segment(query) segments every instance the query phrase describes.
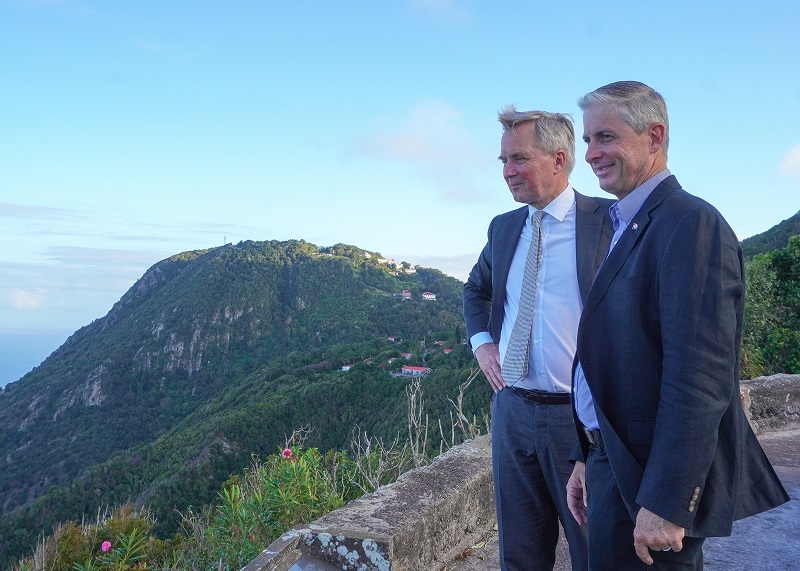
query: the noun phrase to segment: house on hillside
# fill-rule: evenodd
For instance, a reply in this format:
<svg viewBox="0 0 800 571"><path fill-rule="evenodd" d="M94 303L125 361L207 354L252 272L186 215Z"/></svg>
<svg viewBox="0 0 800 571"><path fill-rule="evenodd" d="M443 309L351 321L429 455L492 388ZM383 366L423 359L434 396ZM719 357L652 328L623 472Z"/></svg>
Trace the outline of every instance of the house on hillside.
<svg viewBox="0 0 800 571"><path fill-rule="evenodd" d="M429 292L423 292L422 297L426 300L436 300L436 294Z"/></svg>
<svg viewBox="0 0 800 571"><path fill-rule="evenodd" d="M341 371L346 372L350 370L352 366L353 365L342 365L341 370Z"/></svg>
<svg viewBox="0 0 800 571"><path fill-rule="evenodd" d="M416 377L424 376L432 373L432 369L426 367L418 366L402 366L401 372L403 376Z"/></svg>
<svg viewBox="0 0 800 571"><path fill-rule="evenodd" d="M446 348L443 350L444 354L448 354L452 352L452 349L448 348Z"/></svg>
<svg viewBox="0 0 800 571"><path fill-rule="evenodd" d="M402 290L402 291L399 297L402 299L411 299L412 297L412 295L410 291L408 290Z"/></svg>
<svg viewBox="0 0 800 571"><path fill-rule="evenodd" d="M414 354L405 352L400 355L405 359L407 360L412 358Z"/></svg>

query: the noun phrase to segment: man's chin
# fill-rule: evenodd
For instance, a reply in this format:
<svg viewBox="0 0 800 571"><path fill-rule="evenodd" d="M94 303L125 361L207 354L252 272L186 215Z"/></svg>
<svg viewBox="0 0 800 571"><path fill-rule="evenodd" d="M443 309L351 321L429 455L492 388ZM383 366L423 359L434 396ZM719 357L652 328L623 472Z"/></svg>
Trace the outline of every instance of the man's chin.
<svg viewBox="0 0 800 571"><path fill-rule="evenodd" d="M615 196L617 195L618 189L614 182L610 180L606 180L598 179L598 183L600 188L604 191Z"/></svg>
<svg viewBox="0 0 800 571"><path fill-rule="evenodd" d="M523 193L519 193L512 190L511 192L513 200L519 203L526 204L528 203L527 198Z"/></svg>

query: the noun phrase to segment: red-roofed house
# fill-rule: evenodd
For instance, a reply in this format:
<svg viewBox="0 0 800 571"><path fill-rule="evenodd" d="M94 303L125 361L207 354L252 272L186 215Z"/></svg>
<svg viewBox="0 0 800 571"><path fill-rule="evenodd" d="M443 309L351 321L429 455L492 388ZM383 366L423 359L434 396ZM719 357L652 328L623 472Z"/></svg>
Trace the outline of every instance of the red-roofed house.
<svg viewBox="0 0 800 571"><path fill-rule="evenodd" d="M429 292L423 292L422 297L426 300L436 300L436 294Z"/></svg>

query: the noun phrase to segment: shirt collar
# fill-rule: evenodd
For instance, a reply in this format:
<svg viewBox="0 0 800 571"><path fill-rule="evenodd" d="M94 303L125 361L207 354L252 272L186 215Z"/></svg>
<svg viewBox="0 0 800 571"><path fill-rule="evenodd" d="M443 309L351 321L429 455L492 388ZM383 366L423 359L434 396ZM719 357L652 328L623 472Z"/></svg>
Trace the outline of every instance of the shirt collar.
<svg viewBox="0 0 800 571"><path fill-rule="evenodd" d="M575 202L575 190L568 184L566 188L554 199L542 209L548 214L554 217L560 222L562 222ZM538 210L532 206L528 205L529 210L528 219Z"/></svg>
<svg viewBox="0 0 800 571"><path fill-rule="evenodd" d="M615 231L622 227L626 227L627 225L639 211L643 204L656 187L672 173L669 170L665 169L651 177L630 193L616 202L610 207L609 211L614 227Z"/></svg>

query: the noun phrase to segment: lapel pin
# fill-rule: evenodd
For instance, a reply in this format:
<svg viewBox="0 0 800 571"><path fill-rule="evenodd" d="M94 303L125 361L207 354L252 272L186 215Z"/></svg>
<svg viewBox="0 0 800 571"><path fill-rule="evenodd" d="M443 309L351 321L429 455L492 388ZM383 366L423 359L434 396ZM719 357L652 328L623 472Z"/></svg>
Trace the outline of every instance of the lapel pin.
<svg viewBox="0 0 800 571"><path fill-rule="evenodd" d="M638 223L636 223L634 222L632 226L633 230L637 230L638 228Z"/></svg>

